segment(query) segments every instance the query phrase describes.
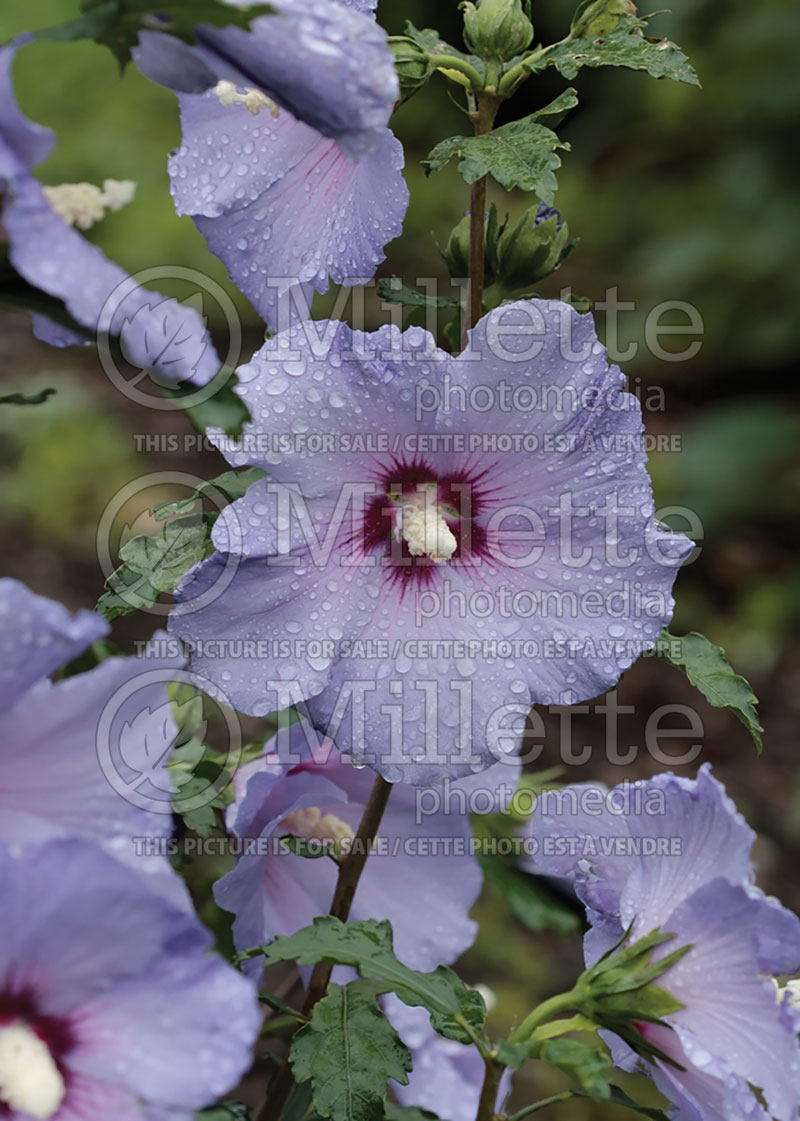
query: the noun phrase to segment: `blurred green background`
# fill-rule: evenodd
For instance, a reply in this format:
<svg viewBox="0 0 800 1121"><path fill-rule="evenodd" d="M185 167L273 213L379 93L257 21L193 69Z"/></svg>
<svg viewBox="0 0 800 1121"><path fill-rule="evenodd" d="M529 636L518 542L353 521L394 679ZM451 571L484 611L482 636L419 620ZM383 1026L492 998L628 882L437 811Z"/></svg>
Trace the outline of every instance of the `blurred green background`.
<svg viewBox="0 0 800 1121"><path fill-rule="evenodd" d="M702 760L710 760L761 837L757 853L763 885L800 911L800 798L795 764L800 713L800 536L797 513L800 484L797 308L800 301L800 193L797 189L796 129L800 108L800 9L795 0L673 0L671 12L654 20L652 32L670 36L688 53L704 86L699 90L624 71L583 71L574 82L582 102L559 130L573 148L564 154L556 203L581 241L578 251L538 290L553 296L565 285L597 302L611 286L636 307L624 318L620 342L639 342L639 354L624 367L643 396L662 388L666 407L645 414L649 433L673 436L678 451L653 453L651 464L659 504L684 504L699 515L706 534L700 558L678 578L675 633L697 628L725 647L736 668L751 679L762 703L766 751L759 761L745 731L729 714L708 708L674 669L644 659L623 678L618 699L635 710L620 718L620 744L642 744L644 722L658 706L673 702L695 706L706 730ZM0 553L3 571L73 605L93 606L103 585L94 535L105 506L125 483L159 469L209 477L223 468L214 452L143 450L142 437L191 432L183 416L140 408L112 388L91 352L57 352L33 341L25 315L4 312L0 385L6 393L54 386L58 393L38 408L0 407ZM262 328L188 219L176 218L167 189L166 153L179 142L176 99L129 68L121 79L111 53L89 43L66 45L39 42L20 51L15 72L20 103L31 117L56 129L58 147L39 172L46 183L128 177L138 182L136 202L89 233L128 270L177 263L198 269L227 287L245 324L245 356L259 345ZM448 295L446 271L436 249L468 206L468 190L452 168L426 180L419 162L439 139L470 128L438 80L397 112L393 126L405 144L412 201L404 239L391 245L380 274L438 278ZM572 977L579 963L577 940L534 931L507 912L491 887L479 907L484 934L462 965L467 979L488 982L500 996L497 1030ZM688 363L658 360L643 345L646 314L664 300L686 301L700 312L705 327L701 352ZM571 721L572 747L592 746L590 761L569 776L618 780L663 769L645 753L623 774L604 758L605 719L592 710ZM407 17L459 43L456 0L381 0L378 18L395 33ZM78 12L77 0L6 1L0 12L0 39L65 20ZM528 84L501 117L506 121L541 107L568 84L550 71ZM537 39L548 43L567 32L573 0L533 0ZM541 1115L570 1121L617 1116L582 1101ZM115 623L115 637L124 647L162 622L146 617ZM520 1087L518 1104L562 1087L554 1075L538 1072ZM556 714L550 714L542 767L560 762ZM126 505L123 516L141 532L153 490ZM516 215L531 201L492 189L489 197ZM374 325L384 315L374 298L367 304Z"/></svg>

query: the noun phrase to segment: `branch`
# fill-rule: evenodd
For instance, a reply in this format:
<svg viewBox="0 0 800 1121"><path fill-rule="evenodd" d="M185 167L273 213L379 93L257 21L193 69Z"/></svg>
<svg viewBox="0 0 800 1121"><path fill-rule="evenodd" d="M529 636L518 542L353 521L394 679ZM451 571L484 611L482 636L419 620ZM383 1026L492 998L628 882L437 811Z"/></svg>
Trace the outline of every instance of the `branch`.
<svg viewBox="0 0 800 1121"><path fill-rule="evenodd" d="M358 883L376 835L392 790L392 785L377 775L349 854L341 862L336 888L329 913L344 922L348 918ZM277 1121L291 1093L293 1081L288 1055L275 1079L256 1121ZM319 962L314 967L302 1012L305 1017L309 1017L316 1003L325 996L333 968L332 964Z"/></svg>

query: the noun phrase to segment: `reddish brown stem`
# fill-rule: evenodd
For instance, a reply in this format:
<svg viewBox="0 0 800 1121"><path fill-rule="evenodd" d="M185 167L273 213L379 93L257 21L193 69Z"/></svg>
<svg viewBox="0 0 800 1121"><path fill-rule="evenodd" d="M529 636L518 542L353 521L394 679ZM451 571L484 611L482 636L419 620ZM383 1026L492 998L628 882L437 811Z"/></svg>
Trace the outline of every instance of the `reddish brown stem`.
<svg viewBox="0 0 800 1121"><path fill-rule="evenodd" d="M392 790L392 785L377 775L349 854L341 862L337 883L329 914L343 921L347 921L361 874L368 858L371 846L375 838ZM257 1117L257 1121L278 1121L292 1090L293 1082L288 1056L272 1085L266 1100ZM310 1015L316 1003L325 996L332 972L333 965L319 962L314 967L302 1011L306 1016Z"/></svg>
<svg viewBox="0 0 800 1121"><path fill-rule="evenodd" d="M462 348L467 345L467 330L475 326L483 312L483 298L485 267L485 218L487 198L488 177L484 177L473 184L471 195L470 218L469 283L469 298L462 339ZM484 94L479 102L477 110L472 116L476 136L484 135L492 130L500 102L493 96Z"/></svg>

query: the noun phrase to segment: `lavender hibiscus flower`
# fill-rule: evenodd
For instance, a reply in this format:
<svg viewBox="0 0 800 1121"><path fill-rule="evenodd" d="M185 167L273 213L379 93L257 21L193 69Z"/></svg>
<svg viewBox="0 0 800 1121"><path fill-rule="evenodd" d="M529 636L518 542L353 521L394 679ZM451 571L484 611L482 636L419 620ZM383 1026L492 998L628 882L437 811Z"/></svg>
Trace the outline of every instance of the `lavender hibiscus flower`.
<svg viewBox="0 0 800 1121"><path fill-rule="evenodd" d="M0 963L0 1114L9 1121L27 1121L31 1118L78 1121L192 1121L194 1113L234 1087L251 1062L251 1050L261 1021L251 984L209 951L213 939L192 917L150 892L139 877L110 858L91 842L75 838L31 846L18 855L0 843L0 888L4 918Z"/></svg>
<svg viewBox="0 0 800 1121"><path fill-rule="evenodd" d="M236 27L216 28L202 25L194 29L198 44L191 47L172 37L156 32L143 32L133 56L137 65L150 79L183 93L198 94L221 81L251 94L251 108L269 99L323 136L334 139L351 158L358 159L380 147L392 108L399 95L399 85L385 33L376 23L369 3L346 0L274 0L275 15L254 18L249 31Z"/></svg>
<svg viewBox="0 0 800 1121"><path fill-rule="evenodd" d="M456 358L438 350L426 331L383 328L370 336L336 323L301 324L271 340L239 373L239 390L254 417L237 444L214 436L232 464L254 463L270 473L218 519L213 535L217 553L187 574L168 626L190 646L197 671L220 685L238 708L259 715L306 698L312 720L345 752L374 767L389 780L428 785L477 772L518 748L530 703L572 704L607 690L643 650L649 649L672 614L672 582L692 543L657 523L646 464L640 407L597 340L591 319L558 302L524 301L497 309L479 323L464 354ZM231 554L240 560L234 578L212 603L193 611L191 600L214 583Z"/></svg>
<svg viewBox="0 0 800 1121"><path fill-rule="evenodd" d="M281 325L281 296L300 285L306 304L313 290L327 291L330 279L348 286L368 282L384 257L383 246L400 234L409 196L403 177L403 148L386 126L399 93L392 55L367 3L349 4L334 0L278 0L276 16L255 18L249 33L240 28L197 28L199 46L191 47L154 33L143 33L135 58L145 73L180 90L182 144L169 161L171 189L178 213L192 216L212 251L224 261L234 282L272 327Z"/></svg>
<svg viewBox="0 0 800 1121"><path fill-rule="evenodd" d="M84 238L75 226L86 229L108 209L116 209L130 198L133 185L107 180L102 190L87 184L69 184L53 188L43 188L30 169L49 155L55 141L52 131L27 119L17 107L10 73L16 49L28 40L23 36L0 49L0 194L4 195L1 228L9 239L9 261L28 284L63 302L72 319L86 329L86 338L37 315L34 321L36 335L52 345L61 346L83 343L90 337L118 336L126 358L140 369L154 372L170 384L185 380L201 387L211 381L221 366L201 316L194 309L138 285L125 271Z"/></svg>
<svg viewBox="0 0 800 1121"><path fill-rule="evenodd" d="M73 616L60 604L35 594L15 580L0 579L0 841L17 846L73 833L94 839L116 857L146 877L151 888L183 905L189 901L186 889L163 855L136 855L133 838L166 838L172 829L170 813L150 813L138 807L111 784L122 743L133 734L142 751L160 759L167 753L178 731L170 713L165 684L172 671L179 672L183 660L145 656L138 658L110 658L91 670L54 683L47 676L108 632L108 624L93 612L83 611ZM107 741L102 746L97 739L103 712L109 713ZM100 746L107 747L108 767L104 770L99 757Z"/></svg>
<svg viewBox="0 0 800 1121"><path fill-rule="evenodd" d="M329 740L321 739L307 723L294 724L265 745L265 755L241 769L235 777L236 801L228 810L228 828L234 836L248 843L235 868L215 885L216 902L236 915L234 935L238 948L245 949L310 924L315 915L328 911L336 883L337 868L329 858L312 859L280 849L281 837L296 836L340 852L353 840L373 783L371 771L355 768ZM391 920L398 957L414 968L428 970L458 957L474 940L477 926L467 916L481 889L481 874L469 846L471 834L464 798L475 791L452 789L449 805L432 814L424 800L421 807L412 788L399 785L393 790L378 833L377 847L368 860L357 889L351 912L352 919L378 918ZM519 767L499 765L481 779L489 800L480 808L505 808L515 790Z"/></svg>
<svg viewBox="0 0 800 1121"><path fill-rule="evenodd" d="M581 785L543 796L527 827L528 838L537 842L536 869L571 879L592 923L584 947L590 965L626 934L632 941L658 928L676 936L655 951L654 960L686 945L691 949L659 979L658 983L684 1005L664 1019L668 1027L640 1023L642 1036L678 1066L657 1059L647 1064L615 1037L610 1037L616 1063L628 1069L645 1068L664 1095L672 1101L675 1121L731 1121L797 1117L800 1106L800 1015L790 1000L779 1001L772 978L800 968L800 920L755 888L750 852L755 837L706 765L694 781L666 774L610 792L601 787Z"/></svg>

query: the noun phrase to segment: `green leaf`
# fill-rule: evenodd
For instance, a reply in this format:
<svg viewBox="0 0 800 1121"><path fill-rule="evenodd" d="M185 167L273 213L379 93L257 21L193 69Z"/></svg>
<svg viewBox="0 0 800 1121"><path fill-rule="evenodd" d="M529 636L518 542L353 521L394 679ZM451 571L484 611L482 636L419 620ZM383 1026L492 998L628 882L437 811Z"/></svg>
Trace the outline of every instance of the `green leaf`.
<svg viewBox="0 0 800 1121"><path fill-rule="evenodd" d="M478 854L479 862L486 876L497 885L514 917L531 930L537 932L549 929L564 935L577 932L581 929L582 921L578 913L556 895L544 881L517 868L501 856L485 856Z"/></svg>
<svg viewBox="0 0 800 1121"><path fill-rule="evenodd" d="M387 1101L385 1112L386 1121L441 1121L434 1113L415 1106L404 1106Z"/></svg>
<svg viewBox="0 0 800 1121"><path fill-rule="evenodd" d="M655 651L658 657L682 670L690 681L703 695L712 706L730 708L750 733L760 754L763 748L763 727L760 722L757 708L758 700L746 679L734 671L727 661L723 648L713 645L704 635L694 632L678 638L665 630L659 637Z"/></svg>
<svg viewBox="0 0 800 1121"><path fill-rule="evenodd" d="M113 572L106 582L106 590L98 601L95 609L110 622L121 616L130 614L138 610L150 607L157 603L161 593L137 573L123 565Z"/></svg>
<svg viewBox="0 0 800 1121"><path fill-rule="evenodd" d="M59 681L88 671L99 665L108 658L122 653L110 640L103 638L94 643L79 655L58 670L54 675L54 680Z"/></svg>
<svg viewBox="0 0 800 1121"><path fill-rule="evenodd" d="M250 1107L240 1102L223 1102L204 1110L197 1114L197 1121L251 1121L252 1112Z"/></svg>
<svg viewBox="0 0 800 1121"><path fill-rule="evenodd" d="M467 183L473 183L489 174L506 190L517 188L535 192L546 204L552 204L557 184L555 173L562 163L556 149L569 149L569 145L559 139L555 132L536 121L539 114L533 114L481 136L466 137L462 136L452 137L438 144L423 163L427 174L442 168L454 157L458 157L458 172Z"/></svg>
<svg viewBox="0 0 800 1121"><path fill-rule="evenodd" d="M577 1090L573 1091L574 1096L588 1098L592 1100L603 1100L615 1105L633 1110L653 1121L671 1121L666 1113L658 1109L642 1106L635 1102L619 1087L612 1085L610 1089L610 1096L603 1098L598 1098L597 1094L588 1090Z"/></svg>
<svg viewBox="0 0 800 1121"><path fill-rule="evenodd" d="M499 855L497 841L514 835L512 815L474 815L472 821L475 838L482 842L476 849L476 856L487 880L496 885L509 909L517 920L534 932L550 929L566 935L578 932L583 926L583 908L562 898L541 878L530 874L517 867L513 858Z"/></svg>
<svg viewBox="0 0 800 1121"><path fill-rule="evenodd" d="M417 29L411 21L407 21L405 27L405 34L417 43L422 49L431 54L439 54L454 57L471 64L482 73L485 62L477 56L467 54L453 47L441 38L438 32L433 29Z"/></svg>
<svg viewBox="0 0 800 1121"><path fill-rule="evenodd" d="M140 535L130 539L120 550L120 558L129 569L145 578L150 586L161 592L174 590L187 570L209 554L209 526L203 514L191 514L165 523L154 535Z"/></svg>
<svg viewBox="0 0 800 1121"><path fill-rule="evenodd" d="M169 517L191 513L199 500L204 497L218 499L220 494L232 502L243 497L250 485L267 475L261 468L253 467L242 470L232 470L225 472L213 479L203 483L195 489L191 496L183 500L161 503L154 506L152 512L156 520L162 521Z"/></svg>
<svg viewBox="0 0 800 1121"><path fill-rule="evenodd" d="M210 397L197 404L181 406L181 399L196 397L198 388L190 385L180 389L163 386L159 386L162 395L178 402L179 407L183 407L186 414L194 426L200 433L211 427L218 427L227 435L234 437L240 436L244 424L251 419L247 406L235 392L238 376L231 372Z"/></svg>
<svg viewBox="0 0 800 1121"><path fill-rule="evenodd" d="M531 114L529 119L538 120L547 117L557 117L559 122L570 110L578 105L579 101L577 92L574 88L569 87L543 108L538 110Z"/></svg>
<svg viewBox="0 0 800 1121"><path fill-rule="evenodd" d="M274 10L267 4L258 4L245 9L234 7L216 0L141 0L84 0L82 7L84 14L80 17L36 33L39 38L60 41L73 41L88 38L109 48L123 69L130 60L132 51L142 30L155 30L174 35L189 43L196 42L195 27L200 24L209 24L219 27L234 25L247 29L253 19L260 15L271 14Z"/></svg>
<svg viewBox="0 0 800 1121"><path fill-rule="evenodd" d="M386 302L410 307L435 308L457 308L461 305L455 297L433 297L419 292L407 286L397 277L381 278L378 282L378 296Z"/></svg>
<svg viewBox="0 0 800 1121"><path fill-rule="evenodd" d="M173 518L151 535L140 535L127 542L120 551L121 564L106 581L107 591L101 596L96 608L109 621L157 603L162 593L174 591L189 568L212 553L211 529L220 510L192 512L200 499L207 496L217 500L220 495L232 501L242 497L250 485L266 475L258 467L240 471L228 471L200 486L186 499L158 504L152 511L157 521Z"/></svg>
<svg viewBox="0 0 800 1121"><path fill-rule="evenodd" d="M683 52L673 43L666 39L656 40L644 37L642 31L648 21L624 14L613 29L595 37L568 38L548 49L547 53L534 63L532 69L540 69L547 65L554 65L566 79L572 80L582 67L615 66L647 71L654 78L666 78L692 85L700 85L697 75Z"/></svg>
<svg viewBox="0 0 800 1121"><path fill-rule="evenodd" d="M406 1085L413 1065L410 1052L379 1007L377 998L383 987L375 982L360 980L344 986L330 984L326 996L315 1005L310 1022L298 1031L293 1040L290 1055L294 1076L298 1082L311 1081L314 1106L322 1117L338 1121L383 1121L389 1078Z"/></svg>
<svg viewBox="0 0 800 1121"><path fill-rule="evenodd" d="M317 1121L316 1114L311 1112L311 1092L312 1088L310 1082L306 1082L294 1086L288 1102L281 1116L281 1121Z"/></svg>
<svg viewBox="0 0 800 1121"><path fill-rule="evenodd" d="M486 1008L480 994L467 988L452 970L442 965L430 973L413 971L394 956L391 925L385 921L368 920L346 924L330 916L319 916L313 923L290 936L279 936L263 950L266 966L278 961L295 960L303 966L321 961L355 967L363 979L385 981L385 991L391 990L407 1005L425 1007L430 1014L432 1025L438 1033L463 1043L473 1042L470 1032L480 1031L485 1024Z"/></svg>
<svg viewBox="0 0 800 1121"><path fill-rule="evenodd" d="M545 1062L561 1069L599 1100L608 1100L612 1094L607 1075L612 1065L611 1059L606 1050L598 1043L593 1044L574 1039L558 1038L545 1041L539 1051L539 1057Z"/></svg>
<svg viewBox="0 0 800 1121"><path fill-rule="evenodd" d="M14 393L0 397L0 404L23 405L21 406L35 405L39 405L45 402L49 397L57 392L55 388L45 388L38 392L27 396L21 393Z"/></svg>
<svg viewBox="0 0 800 1121"><path fill-rule="evenodd" d="M107 592L99 599L96 609L110 621L118 617L155 604L162 593L174 591L186 571L213 551L210 540L210 525L206 516L201 514L177 518L165 524L154 535L140 535L129 540L120 551L121 566L106 581Z"/></svg>

